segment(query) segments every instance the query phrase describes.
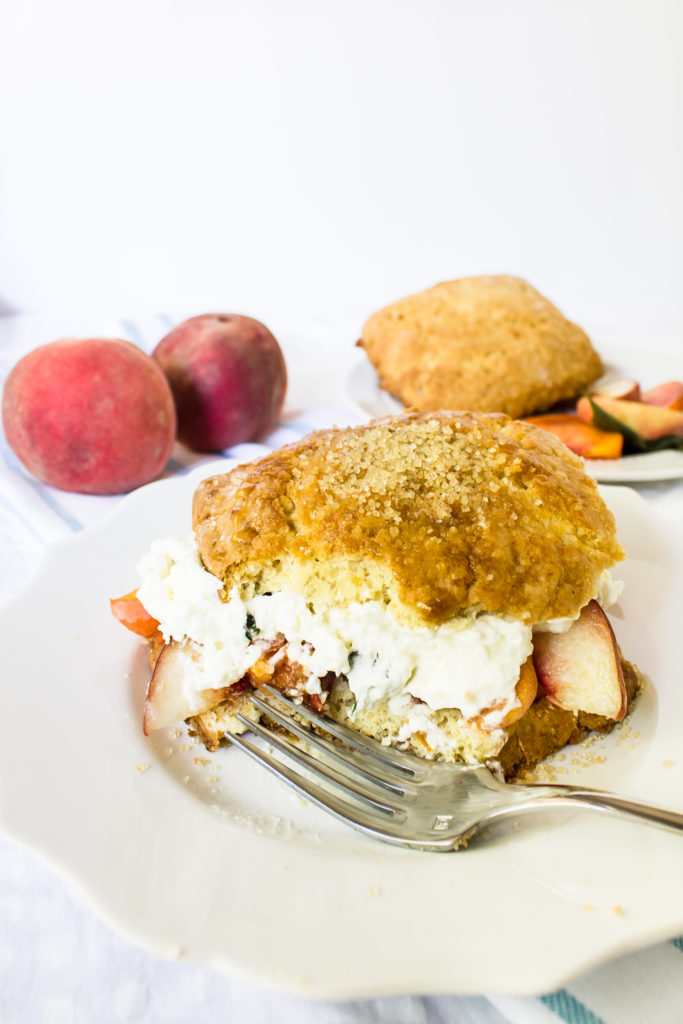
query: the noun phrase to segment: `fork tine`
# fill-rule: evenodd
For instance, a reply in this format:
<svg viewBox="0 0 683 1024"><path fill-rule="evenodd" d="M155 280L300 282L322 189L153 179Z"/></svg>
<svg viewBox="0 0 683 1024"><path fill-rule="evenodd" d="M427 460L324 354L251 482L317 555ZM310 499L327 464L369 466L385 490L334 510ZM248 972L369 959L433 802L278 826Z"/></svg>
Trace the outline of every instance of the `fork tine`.
<svg viewBox="0 0 683 1024"><path fill-rule="evenodd" d="M295 721L289 713L284 714L270 701L264 700L252 693L250 699L256 707L286 729L339 764L345 769L373 784L388 790L396 795L401 796L405 794L405 785L399 785L376 775L367 767L368 758L347 747L341 748L336 744Z"/></svg>
<svg viewBox="0 0 683 1024"><path fill-rule="evenodd" d="M304 705L300 705L269 684L261 684L258 691L267 693L272 699L287 706L291 711L302 716L315 725L339 739L364 755L368 754L382 762L384 766L400 773L404 778L418 775L424 768L419 758L414 755L383 746L382 744L359 733L342 723L334 721L323 714L312 711Z"/></svg>
<svg viewBox="0 0 683 1024"><path fill-rule="evenodd" d="M342 821L373 837L378 838L401 845L401 841L393 834L381 828L377 820L358 806L353 807L316 784L304 778L296 772L271 758L266 752L252 744L241 735L231 735L226 737L230 743L237 746L280 780L327 812Z"/></svg>
<svg viewBox="0 0 683 1024"><path fill-rule="evenodd" d="M317 776L322 778L342 791L369 805L376 811L392 817L397 813L395 808L381 801L364 787L356 784L334 772L306 752L290 743L286 738L278 736L261 723L257 723L238 714L236 718L266 740L280 752ZM293 773L297 775L299 785L304 788L307 781L297 774L286 771L286 766L272 758L268 754L241 737L229 736L231 742L237 740L237 744L269 767L278 774L282 774L291 782ZM316 792L327 793L316 786Z"/></svg>

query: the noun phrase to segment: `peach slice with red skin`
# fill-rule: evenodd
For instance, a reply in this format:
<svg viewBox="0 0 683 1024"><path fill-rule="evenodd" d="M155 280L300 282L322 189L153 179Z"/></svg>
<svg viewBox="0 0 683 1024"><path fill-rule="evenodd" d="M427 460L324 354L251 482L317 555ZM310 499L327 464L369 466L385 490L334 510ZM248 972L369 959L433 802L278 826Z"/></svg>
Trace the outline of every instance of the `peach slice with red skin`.
<svg viewBox="0 0 683 1024"><path fill-rule="evenodd" d="M615 399L634 401L641 401L641 392L640 385L637 381L624 379L610 381L600 386L599 389L591 393L593 397L602 396Z"/></svg>
<svg viewBox="0 0 683 1024"><path fill-rule="evenodd" d="M627 698L617 643L609 620L597 601L592 600L582 610L579 616L566 632L538 632L534 634L533 659L539 683L549 701L566 710L599 715L611 720L620 721L626 714Z"/></svg>
<svg viewBox="0 0 683 1024"><path fill-rule="evenodd" d="M568 413L551 414L525 418L525 421L553 434L575 453L587 458L615 459L620 457L623 449L623 436L617 432L604 431L584 421L576 415Z"/></svg>
<svg viewBox="0 0 683 1024"><path fill-rule="evenodd" d="M634 402L608 398L601 396L593 396L592 401L609 415L646 441L671 436L683 437L683 412L642 402ZM593 424L593 409L588 398L582 397L577 404L577 414L587 424Z"/></svg>
<svg viewBox="0 0 683 1024"><path fill-rule="evenodd" d="M214 707L226 698L228 688L202 690L197 696L197 700L190 705L183 689L183 681L187 673L188 661L196 659L197 653L188 642L172 641L164 646L157 661L148 687L143 716L143 731L146 736L152 731L174 725L190 716L195 715Z"/></svg>
<svg viewBox="0 0 683 1024"><path fill-rule="evenodd" d="M665 408L675 411L679 410L683 410L683 383L679 381L669 381L656 386L642 394L642 402L647 404Z"/></svg>

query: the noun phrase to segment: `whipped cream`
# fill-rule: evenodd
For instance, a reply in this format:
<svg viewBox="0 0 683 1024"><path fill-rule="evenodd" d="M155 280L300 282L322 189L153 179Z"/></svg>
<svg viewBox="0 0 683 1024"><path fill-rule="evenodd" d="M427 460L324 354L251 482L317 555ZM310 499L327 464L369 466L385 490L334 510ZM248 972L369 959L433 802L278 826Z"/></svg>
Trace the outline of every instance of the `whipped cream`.
<svg viewBox="0 0 683 1024"><path fill-rule="evenodd" d="M398 622L390 607L375 601L316 607L301 592L283 591L242 600L236 588L223 600L221 582L203 567L193 538L172 538L156 541L137 567L141 582L137 595L148 612L158 620L165 640L193 641L197 658L189 661L183 690L192 707L202 689L227 687L241 678L277 636L285 636L288 659L301 664L310 675L307 692L320 692L320 679L329 672L346 676L359 710L373 708L385 703L409 706L413 696L433 710L459 708L465 721L493 708L485 717L486 728L495 728L518 702L515 691L521 665L532 652L532 628L521 621L488 614L453 619L436 626L409 627ZM427 732L424 715L413 710L406 723L407 730ZM540 624L540 628L569 628L572 619Z"/></svg>

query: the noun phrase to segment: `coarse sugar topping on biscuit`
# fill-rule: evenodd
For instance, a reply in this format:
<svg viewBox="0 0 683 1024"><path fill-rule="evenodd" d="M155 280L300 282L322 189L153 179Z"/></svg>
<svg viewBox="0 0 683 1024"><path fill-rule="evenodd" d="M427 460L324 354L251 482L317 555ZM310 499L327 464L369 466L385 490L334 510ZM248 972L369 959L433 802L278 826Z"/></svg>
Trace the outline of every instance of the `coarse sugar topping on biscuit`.
<svg viewBox="0 0 683 1024"><path fill-rule="evenodd" d="M550 434L502 415L460 412L410 413L357 427L320 431L228 474L202 482L194 497L193 522L202 559L207 568L224 581L226 592L236 585L246 594L278 589L297 589L326 604L378 598L390 603L398 616L415 624L434 623L477 610L512 616L530 622L573 615L593 596L598 575L624 556L616 537L614 520L580 460Z"/></svg>

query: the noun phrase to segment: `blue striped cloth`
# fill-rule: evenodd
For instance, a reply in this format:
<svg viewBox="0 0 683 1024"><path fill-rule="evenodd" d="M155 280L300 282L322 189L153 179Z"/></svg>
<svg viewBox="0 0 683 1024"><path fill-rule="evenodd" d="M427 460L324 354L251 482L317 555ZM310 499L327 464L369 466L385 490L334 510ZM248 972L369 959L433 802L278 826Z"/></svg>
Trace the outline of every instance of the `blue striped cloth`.
<svg viewBox="0 0 683 1024"><path fill-rule="evenodd" d="M45 986L78 985L77 1010L63 1020L233 1020L328 1024L347 1022L381 1022L385 1024L545 1024L663 1024L683 1022L683 937L615 960L553 992L531 997L437 997L421 996L329 1004L314 1003L265 991L242 981L214 974L210 969L168 963L129 944L93 918L89 910L27 852L0 839L0 1020L43 1020L40 1000L51 998ZM68 494L43 485L25 471L2 436L0 443L0 548L3 570L0 580L0 601L8 600L37 565L45 546L97 522L120 498ZM340 398L336 406L309 404L286 414L264 445L243 445L226 453L244 459L297 439L315 428L360 421L357 413ZM22 354L51 337L38 337L28 321L0 320L0 380ZM148 352L178 318L159 316L107 324L101 333L126 337ZM139 999L124 999L114 1019L104 995L111 990L113 962L133 979ZM46 965L65 932L77 936L72 968L64 964L59 982L53 981ZM163 476L182 475L206 459L177 446ZM189 976L192 983L191 1018L180 1014ZM87 957L90 983L84 987L78 962ZM2 974L7 956L22 969ZM41 903L40 919L33 910L37 892ZM552 941L552 922L547 922L548 941ZM289 365L296 360L287 352Z"/></svg>

